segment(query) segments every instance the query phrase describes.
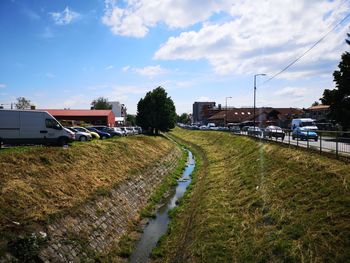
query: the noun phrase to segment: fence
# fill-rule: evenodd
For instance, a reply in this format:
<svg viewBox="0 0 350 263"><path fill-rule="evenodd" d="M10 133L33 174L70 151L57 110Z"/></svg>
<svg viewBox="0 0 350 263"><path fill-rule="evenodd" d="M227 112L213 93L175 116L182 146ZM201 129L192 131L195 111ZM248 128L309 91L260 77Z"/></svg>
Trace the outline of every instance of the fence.
<svg viewBox="0 0 350 263"><path fill-rule="evenodd" d="M262 140L273 141L304 148L311 150L318 151L321 153L334 154L337 158L341 157L350 158L350 132L332 131L317 131L317 137L314 137L314 134L307 132L302 136L292 132L292 130L284 130L284 138L275 136L269 136L263 131L259 134L250 135L246 132L237 132L234 134L238 134L256 137L262 139Z"/></svg>

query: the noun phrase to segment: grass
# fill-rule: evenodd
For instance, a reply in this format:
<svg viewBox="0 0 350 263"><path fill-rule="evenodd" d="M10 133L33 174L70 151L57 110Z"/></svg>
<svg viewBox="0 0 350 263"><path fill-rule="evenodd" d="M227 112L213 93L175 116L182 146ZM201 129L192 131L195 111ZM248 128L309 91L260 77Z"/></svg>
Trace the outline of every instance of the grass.
<svg viewBox="0 0 350 263"><path fill-rule="evenodd" d="M137 171L141 171L157 163L165 155L174 149L175 145L161 137L134 136L130 137L74 144L67 149L59 147L19 147L0 151L0 247L7 241L21 234L27 234L39 227L48 220L54 218L62 213L74 211L79 205L98 196L107 196L111 188L133 176Z"/></svg>
<svg viewBox="0 0 350 263"><path fill-rule="evenodd" d="M175 129L170 135L187 145L195 154L200 164L195 173L195 183L177 210L169 229L169 234L161 243L155 254L161 257L153 260L159 262L347 262L350 257L350 165L342 162L312 153L274 144L258 142L249 138L218 132L191 131Z"/></svg>

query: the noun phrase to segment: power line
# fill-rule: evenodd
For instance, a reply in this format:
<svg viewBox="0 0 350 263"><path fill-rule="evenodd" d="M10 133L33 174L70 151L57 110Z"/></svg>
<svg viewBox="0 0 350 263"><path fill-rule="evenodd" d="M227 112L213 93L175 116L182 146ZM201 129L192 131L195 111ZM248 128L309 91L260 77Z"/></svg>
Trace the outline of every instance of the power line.
<svg viewBox="0 0 350 263"><path fill-rule="evenodd" d="M317 41L308 49L301 55L290 63L280 71L271 77L260 85L261 86L265 84L273 79L284 72L285 71L301 59L309 52L321 42L333 31L341 24L350 17L350 13L347 15L339 22L329 31L321 38Z"/></svg>

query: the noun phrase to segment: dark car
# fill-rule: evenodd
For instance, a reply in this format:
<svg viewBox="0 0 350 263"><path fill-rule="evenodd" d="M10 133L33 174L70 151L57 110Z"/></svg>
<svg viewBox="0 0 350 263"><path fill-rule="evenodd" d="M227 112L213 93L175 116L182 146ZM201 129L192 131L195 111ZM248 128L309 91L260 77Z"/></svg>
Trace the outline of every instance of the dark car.
<svg viewBox="0 0 350 263"><path fill-rule="evenodd" d="M96 132L100 137L100 139L105 139L113 137L111 136L112 135L108 133L97 129L93 127L86 127L86 129L88 129L90 131Z"/></svg>
<svg viewBox="0 0 350 263"><path fill-rule="evenodd" d="M270 138L275 137L276 139L281 138L283 141L285 137L285 132L280 127L276 126L269 126L265 128L264 136Z"/></svg>
<svg viewBox="0 0 350 263"><path fill-rule="evenodd" d="M122 133L115 131L113 128L105 126L92 126L92 128L94 128L100 131L107 133L109 133L112 137L117 136L122 136Z"/></svg>
<svg viewBox="0 0 350 263"><path fill-rule="evenodd" d="M262 134L262 130L258 127L257 127L252 126L248 128L247 133L248 135L257 136L261 136Z"/></svg>

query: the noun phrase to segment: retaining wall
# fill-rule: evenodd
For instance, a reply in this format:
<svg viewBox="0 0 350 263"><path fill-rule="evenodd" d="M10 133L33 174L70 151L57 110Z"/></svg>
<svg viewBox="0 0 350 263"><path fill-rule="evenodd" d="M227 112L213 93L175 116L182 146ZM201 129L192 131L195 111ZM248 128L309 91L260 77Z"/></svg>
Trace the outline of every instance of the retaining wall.
<svg viewBox="0 0 350 263"><path fill-rule="evenodd" d="M155 166L133 175L131 179L122 183L111 191L107 196L99 197L95 200L84 205L79 209L79 213L75 212L62 218L47 226L47 233L49 240L46 247L40 251L39 257L45 262L93 262L97 255L105 254L115 246L126 231L133 220L137 220L140 210L146 206L147 202L153 191L161 182L163 178L175 168L181 155L181 150L176 147L172 152L162 158Z"/></svg>

